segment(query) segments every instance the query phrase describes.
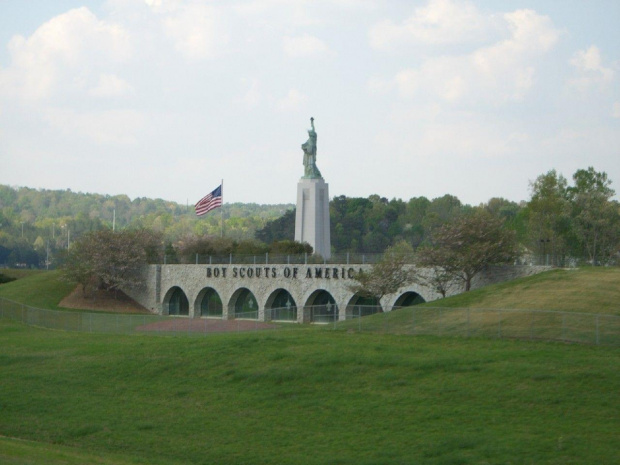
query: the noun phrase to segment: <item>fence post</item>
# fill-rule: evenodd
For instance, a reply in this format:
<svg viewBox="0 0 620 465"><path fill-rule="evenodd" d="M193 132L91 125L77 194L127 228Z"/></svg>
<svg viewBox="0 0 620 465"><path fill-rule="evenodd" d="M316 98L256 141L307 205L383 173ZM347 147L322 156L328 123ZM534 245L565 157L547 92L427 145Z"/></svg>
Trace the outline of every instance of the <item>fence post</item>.
<svg viewBox="0 0 620 465"><path fill-rule="evenodd" d="M413 306L411 307L412 311L412 322L411 320L412 328L412 335L415 335L415 306Z"/></svg>
<svg viewBox="0 0 620 465"><path fill-rule="evenodd" d="M502 313L500 308L498 311L498 338L501 339L501 331Z"/></svg>
<svg viewBox="0 0 620 465"><path fill-rule="evenodd" d="M441 336L442 334L442 323L443 319L442 308L438 308L437 310L438 316L438 335Z"/></svg>
<svg viewBox="0 0 620 465"><path fill-rule="evenodd" d="M197 252L196 255L195 259L196 261L196 265L200 264L199 263L199 257Z"/></svg>
<svg viewBox="0 0 620 465"><path fill-rule="evenodd" d="M265 264L269 264L269 257L268 259L269 254L267 251L265 254Z"/></svg>
<svg viewBox="0 0 620 465"><path fill-rule="evenodd" d="M566 313L562 313L562 340L566 340Z"/></svg>
<svg viewBox="0 0 620 465"><path fill-rule="evenodd" d="M596 345L599 345L599 317L600 317L597 313L596 318Z"/></svg>
<svg viewBox="0 0 620 465"><path fill-rule="evenodd" d="M467 308L467 336L469 339L470 335L470 308Z"/></svg>
<svg viewBox="0 0 620 465"><path fill-rule="evenodd" d="M340 316L339 314L338 316L338 307L335 303L334 306L334 331L336 328L336 322Z"/></svg>

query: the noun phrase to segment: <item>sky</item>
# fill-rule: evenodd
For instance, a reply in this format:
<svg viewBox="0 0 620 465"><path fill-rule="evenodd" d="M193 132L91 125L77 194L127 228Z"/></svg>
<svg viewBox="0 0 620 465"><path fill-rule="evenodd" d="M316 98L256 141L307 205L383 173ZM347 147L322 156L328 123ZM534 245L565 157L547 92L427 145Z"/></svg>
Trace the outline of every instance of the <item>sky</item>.
<svg viewBox="0 0 620 465"><path fill-rule="evenodd" d="M295 204L297 184L303 172L301 144L307 140L312 116L318 137L317 165L330 188L330 196L401 198L454 196L474 206L499 196L516 202L530 199L530 183L553 168L569 180L576 170L590 167L606 172L620 194L620 2L616 0L221 0L0 0L0 184L103 194L155 198L193 204L224 180L224 203Z"/></svg>

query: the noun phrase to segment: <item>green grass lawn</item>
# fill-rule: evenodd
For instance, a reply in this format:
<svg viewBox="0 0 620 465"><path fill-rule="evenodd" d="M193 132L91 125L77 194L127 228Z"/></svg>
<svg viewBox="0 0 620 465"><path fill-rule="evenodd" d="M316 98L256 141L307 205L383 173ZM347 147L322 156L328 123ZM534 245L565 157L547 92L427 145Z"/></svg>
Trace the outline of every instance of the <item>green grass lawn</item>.
<svg viewBox="0 0 620 465"><path fill-rule="evenodd" d="M316 331L284 331L267 333L217 335L206 338L104 335L42 330L0 320L0 435L37 441L35 446L0 440L0 463L46 463L52 465L78 463L61 458L62 453L85 458L83 463L218 464L395 464L617 464L620 373L620 352L617 348L501 340L420 337ZM90 462L88 457L99 457L100 462Z"/></svg>
<svg viewBox="0 0 620 465"><path fill-rule="evenodd" d="M60 275L58 271L41 271L21 270L3 270L4 274L18 278L17 280L0 285L0 296L10 300L34 307L39 308L58 310L61 309L58 305L61 300L75 288L75 284L65 282L60 279Z"/></svg>
<svg viewBox="0 0 620 465"><path fill-rule="evenodd" d="M423 305L456 308L492 308L566 311L620 315L620 268L588 267L576 269L558 269L536 275L489 286L451 297L428 303Z"/></svg>

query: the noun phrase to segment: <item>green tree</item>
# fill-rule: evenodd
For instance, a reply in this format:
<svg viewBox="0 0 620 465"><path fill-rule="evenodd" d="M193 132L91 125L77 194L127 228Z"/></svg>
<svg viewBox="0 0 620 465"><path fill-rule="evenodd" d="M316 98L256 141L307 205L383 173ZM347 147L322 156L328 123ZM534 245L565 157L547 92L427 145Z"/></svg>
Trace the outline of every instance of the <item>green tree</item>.
<svg viewBox="0 0 620 465"><path fill-rule="evenodd" d="M417 261L419 265L438 270L444 275L463 282L465 286L465 291L470 291L472 279L488 265L512 262L518 255L518 249L514 231L505 228L503 220L495 217L483 209L476 209L471 213L460 217L436 230L433 236L433 245L419 249Z"/></svg>
<svg viewBox="0 0 620 465"><path fill-rule="evenodd" d="M573 176L574 185L568 189L569 196L572 203L572 215L575 232L588 255L589 259L593 264L597 264L600 255L608 255L611 249L615 248L617 241L613 241L613 235L609 232L614 231L617 220L617 209L610 200L615 193L611 187L611 182L605 172L596 172L592 166L585 170L578 170Z"/></svg>
<svg viewBox="0 0 620 465"><path fill-rule="evenodd" d="M369 271L361 271L355 274L353 278L355 282L348 286L351 291L363 297L374 299L380 303L385 295L393 294L403 287L417 280L415 269L405 265L413 263L413 248L406 241L402 241L387 248L380 261L372 265Z"/></svg>
<svg viewBox="0 0 620 465"><path fill-rule="evenodd" d="M297 241L291 240L283 240L281 241L277 241L271 244L269 249L269 253L276 254L286 255L309 254L309 255L313 253L313 248L307 243L301 243Z"/></svg>
<svg viewBox="0 0 620 465"><path fill-rule="evenodd" d="M571 233L570 204L566 179L562 175L558 175L554 169L538 177L534 182L530 183L531 197L527 205L529 214L528 223L528 239L531 249L536 251L541 256L550 255L554 264L558 258L566 254L570 245Z"/></svg>
<svg viewBox="0 0 620 465"><path fill-rule="evenodd" d="M116 232L107 229L86 233L73 243L68 252L62 270L62 274L65 279L80 284L85 294L95 288L102 288L108 290L117 290L127 287L137 287L141 285L141 279L138 272L141 267L147 263L151 251L161 247L161 237L149 231L143 230L125 230Z"/></svg>

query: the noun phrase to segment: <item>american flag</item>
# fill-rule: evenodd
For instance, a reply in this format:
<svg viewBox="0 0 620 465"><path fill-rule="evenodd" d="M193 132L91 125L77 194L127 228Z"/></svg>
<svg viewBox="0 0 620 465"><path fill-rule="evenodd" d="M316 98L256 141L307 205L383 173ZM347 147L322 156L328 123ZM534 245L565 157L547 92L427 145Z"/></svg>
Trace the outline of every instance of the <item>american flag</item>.
<svg viewBox="0 0 620 465"><path fill-rule="evenodd" d="M222 185L217 187L217 188L197 202L195 206L196 215L199 216L203 215L216 208L221 207L222 203Z"/></svg>

